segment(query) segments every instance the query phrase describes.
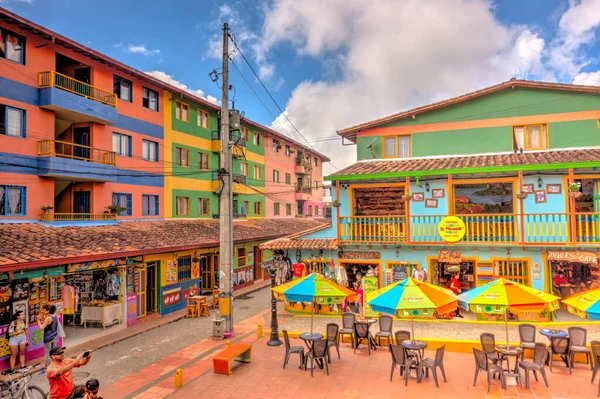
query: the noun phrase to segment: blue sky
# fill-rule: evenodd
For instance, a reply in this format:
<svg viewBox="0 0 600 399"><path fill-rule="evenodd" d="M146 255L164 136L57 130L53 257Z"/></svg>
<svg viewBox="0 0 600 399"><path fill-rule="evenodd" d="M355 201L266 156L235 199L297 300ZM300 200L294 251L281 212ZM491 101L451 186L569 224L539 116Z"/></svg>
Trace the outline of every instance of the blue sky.
<svg viewBox="0 0 600 399"><path fill-rule="evenodd" d="M231 82L235 87L237 107L253 120L270 127L277 116L273 127L303 141L294 131L298 128L315 148L331 156L336 166L341 167L354 161L354 147L341 147L336 130L423 104L472 91L512 77L600 85L600 42L597 38L600 27L600 0L539 0L519 1L455 0L428 2L419 0L387 1L370 0L367 8L364 0L251 0L247 1L181 0L176 2L119 0L0 0L0 6L139 69L176 84L185 84L189 90L211 99L220 97L220 91L207 75L212 69L220 67L219 52L222 21L228 21L243 51L294 125L288 122L265 94L238 54L233 59L269 109L259 102L235 69L231 67Z"/></svg>

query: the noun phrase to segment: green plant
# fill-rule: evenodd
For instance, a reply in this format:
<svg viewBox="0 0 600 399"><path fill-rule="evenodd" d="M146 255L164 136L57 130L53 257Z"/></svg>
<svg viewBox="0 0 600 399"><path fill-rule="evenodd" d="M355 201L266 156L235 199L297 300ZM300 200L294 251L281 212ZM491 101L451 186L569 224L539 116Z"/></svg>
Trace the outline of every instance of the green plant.
<svg viewBox="0 0 600 399"><path fill-rule="evenodd" d="M43 212L47 212L54 209L54 206L47 205L43 205L42 207L41 205L41 208Z"/></svg>
<svg viewBox="0 0 600 399"><path fill-rule="evenodd" d="M580 190L580 186L576 183L570 183L567 188L569 192L579 192Z"/></svg>
<svg viewBox="0 0 600 399"><path fill-rule="evenodd" d="M339 200L335 200L332 202L332 206L338 208L341 206L341 202Z"/></svg>
<svg viewBox="0 0 600 399"><path fill-rule="evenodd" d="M105 208L111 213L113 214L117 214L126 211L127 209L126 207L122 207L117 205L110 205Z"/></svg>

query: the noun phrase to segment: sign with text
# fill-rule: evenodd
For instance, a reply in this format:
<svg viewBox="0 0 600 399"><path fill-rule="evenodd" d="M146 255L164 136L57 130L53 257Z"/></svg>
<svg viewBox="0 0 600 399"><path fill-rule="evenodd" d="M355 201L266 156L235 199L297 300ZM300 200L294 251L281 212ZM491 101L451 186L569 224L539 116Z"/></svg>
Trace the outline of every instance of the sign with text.
<svg viewBox="0 0 600 399"><path fill-rule="evenodd" d="M134 294L128 294L126 298L127 300L126 304L127 308L127 314L126 318L127 322L127 327L130 327L136 325L137 321L137 294L133 293Z"/></svg>
<svg viewBox="0 0 600 399"><path fill-rule="evenodd" d="M345 251L341 254L340 258L343 259L379 259L382 257L381 256L380 252L369 252L351 251L345 252Z"/></svg>
<svg viewBox="0 0 600 399"><path fill-rule="evenodd" d="M554 260L563 261L584 263L589 264L594 264L598 263L597 254L589 251L561 251L549 250L547 258L549 260Z"/></svg>
<svg viewBox="0 0 600 399"><path fill-rule="evenodd" d="M450 263L460 263L462 259L462 256L460 252L451 251L445 250L441 250L439 251L438 252L438 260L439 262Z"/></svg>
<svg viewBox="0 0 600 399"><path fill-rule="evenodd" d="M466 228L464 222L459 218L455 216L448 216L443 218L440 222L438 226L438 231L442 239L448 242L456 242L461 240L465 236Z"/></svg>

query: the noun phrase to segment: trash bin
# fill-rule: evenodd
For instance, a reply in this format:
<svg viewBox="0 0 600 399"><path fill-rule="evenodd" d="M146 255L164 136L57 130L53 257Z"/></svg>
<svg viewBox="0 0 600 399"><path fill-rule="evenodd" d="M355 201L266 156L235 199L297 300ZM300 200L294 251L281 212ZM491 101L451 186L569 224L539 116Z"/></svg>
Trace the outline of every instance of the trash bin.
<svg viewBox="0 0 600 399"><path fill-rule="evenodd" d="M221 317L220 311L218 310L211 310L211 317L213 325L213 336L212 334L213 339L224 339L224 331L225 319Z"/></svg>

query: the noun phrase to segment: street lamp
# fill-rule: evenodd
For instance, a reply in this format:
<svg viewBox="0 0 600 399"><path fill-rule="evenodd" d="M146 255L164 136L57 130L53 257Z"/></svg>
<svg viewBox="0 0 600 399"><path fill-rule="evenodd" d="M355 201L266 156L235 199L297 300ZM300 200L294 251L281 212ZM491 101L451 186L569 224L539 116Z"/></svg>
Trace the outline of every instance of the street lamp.
<svg viewBox="0 0 600 399"><path fill-rule="evenodd" d="M267 343L268 346L280 346L283 344L279 338L278 331L277 308L277 301L274 294L274 290L271 290L271 332L270 339ZM269 270L271 278L271 288L274 288L276 283L275 279L277 270L274 259L270 266Z"/></svg>

